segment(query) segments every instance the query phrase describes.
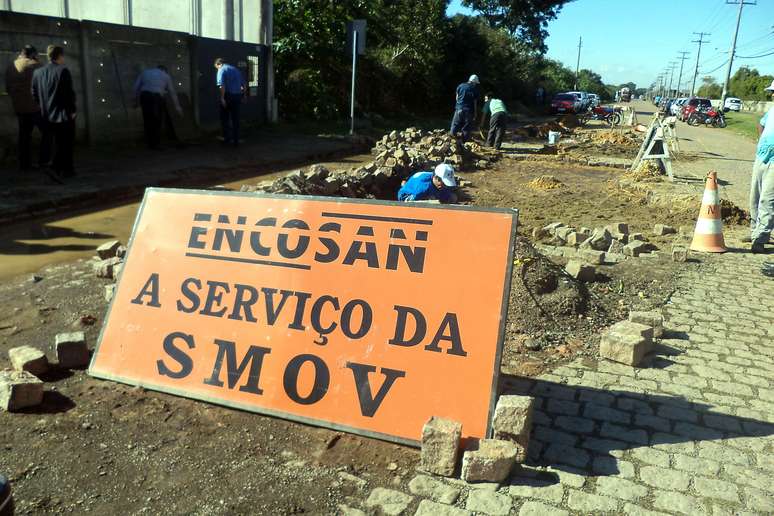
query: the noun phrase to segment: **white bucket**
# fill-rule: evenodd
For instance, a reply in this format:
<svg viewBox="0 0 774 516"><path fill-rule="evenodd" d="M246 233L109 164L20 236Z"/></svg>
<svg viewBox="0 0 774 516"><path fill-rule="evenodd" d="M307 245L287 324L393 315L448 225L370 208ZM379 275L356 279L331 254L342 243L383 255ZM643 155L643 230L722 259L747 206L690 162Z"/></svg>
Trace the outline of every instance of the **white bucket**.
<svg viewBox="0 0 774 516"><path fill-rule="evenodd" d="M553 145L557 144L561 135L561 133L556 131L549 131L548 134L548 144Z"/></svg>

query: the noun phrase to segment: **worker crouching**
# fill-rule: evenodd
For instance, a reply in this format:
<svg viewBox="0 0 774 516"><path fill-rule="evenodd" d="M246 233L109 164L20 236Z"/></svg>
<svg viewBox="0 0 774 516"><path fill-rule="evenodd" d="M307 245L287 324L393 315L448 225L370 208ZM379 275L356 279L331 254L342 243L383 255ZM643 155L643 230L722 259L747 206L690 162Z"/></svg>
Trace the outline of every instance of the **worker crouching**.
<svg viewBox="0 0 774 516"><path fill-rule="evenodd" d="M457 195L453 190L457 185L454 176L454 170L449 164L439 164L433 172L425 171L415 173L406 181L402 185L398 193L398 201L421 201L436 200L442 203L455 203L457 200Z"/></svg>

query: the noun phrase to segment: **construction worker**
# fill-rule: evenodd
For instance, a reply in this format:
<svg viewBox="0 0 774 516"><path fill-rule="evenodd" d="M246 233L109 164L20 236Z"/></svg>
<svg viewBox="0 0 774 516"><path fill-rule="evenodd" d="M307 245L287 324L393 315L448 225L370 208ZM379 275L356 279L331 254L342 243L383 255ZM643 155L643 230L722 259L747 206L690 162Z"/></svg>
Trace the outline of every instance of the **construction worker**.
<svg viewBox="0 0 774 516"><path fill-rule="evenodd" d="M765 252L764 245L769 242L771 234L774 229L774 106L772 106L760 120L758 129L759 139L751 180L750 203L751 229L751 251L756 254ZM764 89L774 98L774 80L771 85Z"/></svg>
<svg viewBox="0 0 774 516"><path fill-rule="evenodd" d="M468 81L459 85L456 90L455 97L455 110L451 125L450 132L452 136L457 137L461 134L462 140L466 141L469 137L476 119L479 95L478 87L480 82L478 76L474 74L470 76Z"/></svg>
<svg viewBox="0 0 774 516"><path fill-rule="evenodd" d="M508 113L504 102L492 93L487 93L484 97L484 105L482 109L482 128L487 117L489 118L489 126L486 144L490 147L500 150L508 119Z"/></svg>
<svg viewBox="0 0 774 516"><path fill-rule="evenodd" d="M145 70L137 77L134 85L135 107L140 106L142 110L145 137L148 147L152 149L159 149L161 138L161 129L162 125L166 126L167 134L171 140L177 140L166 105L166 95L170 97L178 114L182 116L182 110L171 78L165 66L159 65Z"/></svg>
<svg viewBox="0 0 774 516"><path fill-rule="evenodd" d="M398 201L414 201L437 200L443 203L455 203L457 198L456 195L452 190L456 185L453 168L447 164L438 164L433 172L426 171L414 173L408 180L404 182L398 193Z"/></svg>
<svg viewBox="0 0 774 516"><path fill-rule="evenodd" d="M217 70L216 82L219 92L220 112L224 143L226 145L239 146L240 110L241 101L245 91L245 83L241 71L237 68L227 63L221 58L217 58L213 64Z"/></svg>

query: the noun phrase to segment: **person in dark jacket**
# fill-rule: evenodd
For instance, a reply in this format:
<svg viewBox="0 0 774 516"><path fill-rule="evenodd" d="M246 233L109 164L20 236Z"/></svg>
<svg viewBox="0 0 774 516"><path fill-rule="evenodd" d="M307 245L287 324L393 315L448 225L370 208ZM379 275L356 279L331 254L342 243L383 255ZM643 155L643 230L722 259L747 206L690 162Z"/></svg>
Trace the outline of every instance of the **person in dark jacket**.
<svg viewBox="0 0 774 516"><path fill-rule="evenodd" d="M468 82L463 83L458 86L455 93L455 110L450 129L451 136L457 137L460 133L463 141L468 140L477 116L477 112L479 95L478 86L480 81L476 74L470 76Z"/></svg>
<svg viewBox="0 0 774 516"><path fill-rule="evenodd" d="M6 88L18 120L18 157L21 170L29 170L31 166L31 138L33 130L36 126L42 135L39 159L40 166L47 164L50 159L50 151L51 139L40 113L40 107L32 96L32 80L33 72L42 65L38 61L36 48L28 45L23 48L16 60L8 66L5 76Z"/></svg>
<svg viewBox="0 0 774 516"><path fill-rule="evenodd" d="M64 48L50 44L46 50L51 63L34 71L32 83L32 91L34 99L40 106L41 116L48 125L53 137L55 149L52 178L59 181L62 177L66 178L75 176L73 164L73 150L75 135L76 100L71 73L64 65Z"/></svg>

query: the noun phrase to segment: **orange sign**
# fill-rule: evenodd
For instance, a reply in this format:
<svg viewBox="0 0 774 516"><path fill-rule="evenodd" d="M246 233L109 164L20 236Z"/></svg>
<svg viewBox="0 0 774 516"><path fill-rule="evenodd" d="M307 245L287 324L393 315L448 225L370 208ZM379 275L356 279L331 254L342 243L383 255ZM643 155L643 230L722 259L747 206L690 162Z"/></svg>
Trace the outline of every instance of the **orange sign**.
<svg viewBox="0 0 774 516"><path fill-rule="evenodd" d="M464 437L487 437L496 386L509 291L513 241L517 216L516 211L344 199L280 196L149 188L140 209L123 271L89 370L93 376L252 411L413 445L420 441L422 426L433 415L461 421Z"/></svg>

